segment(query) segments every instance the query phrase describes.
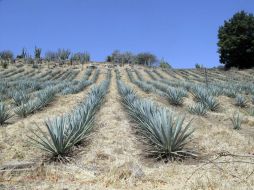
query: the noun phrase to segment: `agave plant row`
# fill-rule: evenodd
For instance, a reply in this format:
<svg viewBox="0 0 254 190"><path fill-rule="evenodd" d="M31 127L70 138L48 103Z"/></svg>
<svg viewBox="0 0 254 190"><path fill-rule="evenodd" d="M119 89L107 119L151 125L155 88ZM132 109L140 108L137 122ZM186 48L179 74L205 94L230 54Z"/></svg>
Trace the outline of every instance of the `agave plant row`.
<svg viewBox="0 0 254 190"><path fill-rule="evenodd" d="M93 83L97 80L100 73L99 69L96 70L91 80L88 80L94 69L90 68L85 71L83 78L79 81L73 80L78 73L77 71L70 70L65 72L55 71L51 71L47 72L35 77L29 73L35 74L33 71L25 72L21 75L16 72L16 75L11 75L7 72L8 76L4 80L0 82L0 102L8 101L5 103L3 103L4 107L1 111L0 116L3 115L3 120L6 120L4 114L11 115L8 119L10 119L15 114L20 117L25 117L38 111L42 109L48 105L53 102L57 94L70 94L77 93L85 89L84 88ZM12 106L7 106L7 102L11 103ZM16 76L15 78L12 76ZM43 80L47 79L47 81Z"/></svg>
<svg viewBox="0 0 254 190"><path fill-rule="evenodd" d="M138 97L132 89L127 86L119 79L117 80L118 90L121 96L121 100L124 106L131 117L135 120L138 125L135 129L139 138L146 147L145 152L148 156L151 156L157 159L166 159L168 162L169 160L182 159L188 157L195 157L196 153L185 146L190 142L190 138L193 131L191 128L191 121L184 125L184 117L180 117L171 111L157 105L151 101L142 99Z"/></svg>
<svg viewBox="0 0 254 190"><path fill-rule="evenodd" d="M185 80L179 81L175 81L164 79L162 77L158 77L162 79L159 79L147 81L148 84L152 84L156 88L164 92L167 90L166 84L170 88L174 87L175 88L181 88L181 91L185 89L185 90L190 92L193 95L195 102L204 104L204 110L206 106L206 109L212 111L218 111L220 108L220 104L215 98L222 95L230 97L235 99L235 105L242 108L247 107L249 102L252 102L254 94L253 89L254 85L252 83L248 82L244 84L241 82L220 82L216 81L216 83L211 83L207 86L206 84L184 81ZM147 73L149 73L149 76L154 75L159 72L156 70L152 71L146 70ZM252 96L248 99L242 94L252 94ZM175 99L174 101L174 95L171 102L174 106ZM181 106L181 100L179 97L179 101ZM173 96L169 96L170 99Z"/></svg>
<svg viewBox="0 0 254 190"><path fill-rule="evenodd" d="M32 130L33 136L30 136L31 142L33 142L35 146L49 153L54 158L63 158L70 155L74 147L78 145L82 142L86 140L94 127L94 121L95 115L97 111L103 102L109 86L111 78L111 72L109 69L107 75L105 82L104 80L100 85L92 87L92 88L86 99L82 102L70 113L64 115L60 117L55 118L45 121L45 125L47 130L46 132L42 129L39 126L37 130L38 131Z"/></svg>
<svg viewBox="0 0 254 190"><path fill-rule="evenodd" d="M152 86L153 90L154 88L153 92L157 93L159 95L164 97L168 100L170 104L176 106L180 106L183 104L184 98L185 97L189 96L188 95L187 91L183 88L178 88L170 86L164 84L159 82L158 80L154 80L146 81L142 78L143 79L143 83L145 83L148 85ZM136 75L138 76L142 76L140 72L136 70L135 71ZM151 74L151 72L147 70L146 71Z"/></svg>
<svg viewBox="0 0 254 190"><path fill-rule="evenodd" d="M132 71L130 69L126 68L126 71L131 82L135 84L141 89L145 92L147 93L154 92L155 90L155 89L152 85L148 84L145 82L141 80L137 80L133 75ZM141 77L140 75L139 77Z"/></svg>
<svg viewBox="0 0 254 190"><path fill-rule="evenodd" d="M75 94L80 92L93 83L97 81L98 77L99 77L100 71L99 69L96 70L94 75L93 76L91 80L88 80L91 75L94 69L90 68L86 70L81 80L77 82L78 81L74 81L72 84L66 85L66 87L62 90L62 94L66 95L69 94Z"/></svg>
<svg viewBox="0 0 254 190"><path fill-rule="evenodd" d="M16 114L21 117L26 117L30 114L42 109L49 104L55 99L56 94L56 90L54 88L50 88L48 89L47 89L38 93L36 98L32 100L28 101L27 100L28 97L26 96L22 97L24 98L20 100L20 105L14 110L15 114ZM28 102L25 102L26 101Z"/></svg>
<svg viewBox="0 0 254 190"><path fill-rule="evenodd" d="M250 81L252 80L247 81L235 80L228 80L230 79L224 80L218 80L210 82L208 86L203 82L201 83L191 82L184 80L179 80L171 81L163 79L160 79L159 81L166 84L173 86L181 86L185 88L190 91L198 85L199 87L207 90L209 94L213 95L214 96L220 96L222 95L227 96L231 98L236 98L237 94L241 96L251 94L249 95L254 95L254 84ZM216 75L212 75L214 79L215 78L220 78Z"/></svg>

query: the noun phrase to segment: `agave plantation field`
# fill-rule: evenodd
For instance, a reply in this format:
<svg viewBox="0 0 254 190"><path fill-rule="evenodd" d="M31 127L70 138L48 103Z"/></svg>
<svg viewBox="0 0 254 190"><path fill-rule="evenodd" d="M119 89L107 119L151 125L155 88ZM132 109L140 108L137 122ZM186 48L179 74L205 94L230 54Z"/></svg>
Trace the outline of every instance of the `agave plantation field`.
<svg viewBox="0 0 254 190"><path fill-rule="evenodd" d="M7 69L0 69L0 188L7 189L254 189L254 70L235 70L223 71L215 69L164 69L139 66L114 66L108 63L93 63L82 69L69 66L50 68L43 66L36 69L26 65L22 67L11 66Z"/></svg>

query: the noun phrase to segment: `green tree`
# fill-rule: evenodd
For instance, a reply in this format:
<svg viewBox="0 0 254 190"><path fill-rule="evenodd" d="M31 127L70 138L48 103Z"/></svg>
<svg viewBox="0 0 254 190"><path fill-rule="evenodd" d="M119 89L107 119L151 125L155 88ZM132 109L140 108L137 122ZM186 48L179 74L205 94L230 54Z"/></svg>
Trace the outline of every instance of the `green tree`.
<svg viewBox="0 0 254 190"><path fill-rule="evenodd" d="M140 64L150 66L157 61L157 60L156 56L150 53L144 52L146 53L140 53L136 56L136 60L138 64Z"/></svg>
<svg viewBox="0 0 254 190"><path fill-rule="evenodd" d="M71 60L72 62L75 61L79 62L82 66L82 71L83 69L83 65L89 62L90 60L90 54L88 52L84 52L84 53L79 52L77 53L76 53L71 56Z"/></svg>
<svg viewBox="0 0 254 190"><path fill-rule="evenodd" d="M106 57L106 62L112 62L112 55L111 57L110 55Z"/></svg>
<svg viewBox="0 0 254 190"><path fill-rule="evenodd" d="M14 58L14 56L12 52L8 50L3 50L5 51L1 51L0 54L0 58L3 60L8 61L12 61Z"/></svg>
<svg viewBox="0 0 254 190"><path fill-rule="evenodd" d="M203 65L198 63L196 63L195 66L196 69L200 69L203 68Z"/></svg>
<svg viewBox="0 0 254 190"><path fill-rule="evenodd" d="M249 14L243 11L237 13L229 20L224 22L224 25L219 28L218 35L218 52L220 55L220 63L225 64L225 68L235 67L242 68L250 68L254 66L254 18L253 14Z"/></svg>
<svg viewBox="0 0 254 190"><path fill-rule="evenodd" d="M41 57L41 48L39 48L35 47L34 54L35 59L40 59Z"/></svg>
<svg viewBox="0 0 254 190"><path fill-rule="evenodd" d="M25 59L27 55L28 54L26 49L24 48L23 47L20 55L16 55L18 56L15 58L21 59Z"/></svg>
<svg viewBox="0 0 254 190"><path fill-rule="evenodd" d="M51 51L47 51L45 54L45 60L48 62L52 61L56 61L58 57L58 56L57 52Z"/></svg>
<svg viewBox="0 0 254 190"><path fill-rule="evenodd" d="M58 59L62 65L67 61L65 60L68 60L71 53L70 50L66 49L58 49L57 54Z"/></svg>

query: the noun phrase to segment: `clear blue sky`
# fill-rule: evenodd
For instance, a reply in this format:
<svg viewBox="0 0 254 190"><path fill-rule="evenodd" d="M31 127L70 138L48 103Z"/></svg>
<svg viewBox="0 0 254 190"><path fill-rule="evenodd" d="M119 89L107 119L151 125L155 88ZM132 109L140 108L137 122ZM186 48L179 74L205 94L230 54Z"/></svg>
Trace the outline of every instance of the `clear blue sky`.
<svg viewBox="0 0 254 190"><path fill-rule="evenodd" d="M219 58L217 52L217 35L218 27L223 24L224 20L228 19L236 12L242 10L249 12L254 12L254 0L155 0L0 0L0 21L1 25L0 34L0 50L8 49L12 50L15 54L19 53L24 46L32 54L35 45L42 48L43 54L48 50L56 50L59 48L67 48L74 52L87 50L91 55L93 60L101 61L114 50L138 52L147 51L156 54L159 58L163 57L175 67L180 68L186 68L193 67L196 63L200 63L208 67L217 66L219 63Z"/></svg>

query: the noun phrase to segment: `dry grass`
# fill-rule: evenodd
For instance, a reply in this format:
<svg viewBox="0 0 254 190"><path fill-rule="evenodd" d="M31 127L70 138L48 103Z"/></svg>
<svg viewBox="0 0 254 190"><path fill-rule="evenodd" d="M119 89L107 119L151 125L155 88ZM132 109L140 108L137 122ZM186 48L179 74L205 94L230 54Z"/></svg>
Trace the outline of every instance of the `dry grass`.
<svg viewBox="0 0 254 190"><path fill-rule="evenodd" d="M233 130L230 123L229 118L236 109L232 104L232 99L225 97L218 98L224 109L218 113L209 113L207 118L196 117L192 125L196 130L193 137L192 143L196 150L200 151L200 158L196 160L187 160L184 162L165 163L159 162L143 157L142 152L142 146L135 137L133 133L132 128L135 124L127 115L120 103L116 85L115 75L112 71L113 76L111 81L110 90L102 107L96 115L96 131L92 134L90 142L85 146L79 147L76 156L72 159L70 163L55 163L43 162L45 155L40 150L36 149L27 142L28 129L35 123L41 125L45 118L56 116L68 112L84 98L89 90L89 88L75 95L71 95L58 97L55 102L44 110L33 115L25 119L22 119L4 128L0 128L1 135L0 142L0 165L12 160L17 160L36 161L36 167L33 171L11 172L0 173L0 188L13 189L147 189L252 189L254 186L254 164L237 162L235 161L245 161L254 162L254 158L227 156L218 154L226 151L234 154L241 155L254 154L254 140L252 131L254 127L254 118L246 115L243 130L237 131ZM125 68L121 68L122 79L135 89L139 95L145 98L151 99L161 105L172 108L167 102L160 97L154 94L147 94L143 92L130 82L124 69ZM194 101L190 97L185 100L183 108L173 108L180 113L186 113L187 121L194 117L186 112L186 107ZM103 76L101 74L97 83L103 80ZM164 77L170 79L164 72L161 72ZM102 73L105 72L104 66L101 66ZM142 71L145 79L149 78Z"/></svg>

